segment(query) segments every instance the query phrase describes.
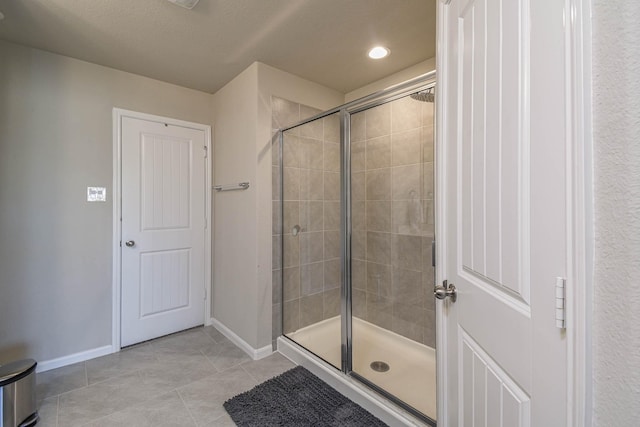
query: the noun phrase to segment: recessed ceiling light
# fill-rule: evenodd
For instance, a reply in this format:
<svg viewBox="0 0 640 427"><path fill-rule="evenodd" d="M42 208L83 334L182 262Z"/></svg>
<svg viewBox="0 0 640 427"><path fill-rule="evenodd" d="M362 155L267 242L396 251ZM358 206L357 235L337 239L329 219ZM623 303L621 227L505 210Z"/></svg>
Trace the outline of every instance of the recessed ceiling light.
<svg viewBox="0 0 640 427"><path fill-rule="evenodd" d="M373 59L380 59L385 57L389 55L390 51L387 47L377 46L373 48L368 52L368 56Z"/></svg>

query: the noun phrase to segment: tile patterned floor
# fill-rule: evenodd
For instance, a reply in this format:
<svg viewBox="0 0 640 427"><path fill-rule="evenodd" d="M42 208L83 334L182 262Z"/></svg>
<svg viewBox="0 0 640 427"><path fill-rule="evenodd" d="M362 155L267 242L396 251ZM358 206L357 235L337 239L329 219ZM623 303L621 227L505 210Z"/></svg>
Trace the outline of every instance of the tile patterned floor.
<svg viewBox="0 0 640 427"><path fill-rule="evenodd" d="M201 327L141 344L111 355L37 374L37 393L40 418L39 427L69 427L80 426L101 427L124 426L184 427L191 426L234 426L222 405L227 399L293 367L294 363L277 353L258 361L254 361L213 327Z"/></svg>

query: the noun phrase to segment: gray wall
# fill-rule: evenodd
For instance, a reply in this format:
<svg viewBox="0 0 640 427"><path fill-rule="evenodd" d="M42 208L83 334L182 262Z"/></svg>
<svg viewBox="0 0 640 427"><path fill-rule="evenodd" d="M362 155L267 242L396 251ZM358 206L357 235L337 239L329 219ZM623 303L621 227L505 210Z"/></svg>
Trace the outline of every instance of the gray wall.
<svg viewBox="0 0 640 427"><path fill-rule="evenodd" d="M593 350L594 372L594 426L636 426L640 417L640 279L640 25L640 2L615 2L595 0L593 6L593 95L595 207L595 253Z"/></svg>
<svg viewBox="0 0 640 427"><path fill-rule="evenodd" d="M112 107L118 107L211 125L211 95L61 56L0 41L0 364L14 358L29 357L44 361L111 344L112 264ZM86 186L107 186L107 203L86 203Z"/></svg>

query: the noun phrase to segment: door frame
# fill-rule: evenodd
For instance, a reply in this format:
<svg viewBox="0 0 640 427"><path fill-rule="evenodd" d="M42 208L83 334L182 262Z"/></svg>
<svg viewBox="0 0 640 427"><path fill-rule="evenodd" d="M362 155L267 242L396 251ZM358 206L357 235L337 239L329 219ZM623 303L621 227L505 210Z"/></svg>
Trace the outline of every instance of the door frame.
<svg viewBox="0 0 640 427"><path fill-rule="evenodd" d="M565 103L566 194L567 212L565 219L566 226L567 264L566 307L567 360L563 361L567 370L567 427L592 426L592 349L593 265L594 238L593 227L593 147L591 129L591 0L564 0L564 6L567 13L564 41L566 45L564 59L566 90L564 95ZM435 178L437 260L436 271L436 284L446 279L446 183L445 142L447 138L443 124L445 119L447 91L450 79L442 47L446 38L448 9L450 0L440 0L437 4L437 47L436 66L439 89L436 97ZM437 360L437 403L438 423L445 427L449 425L448 419L446 373L451 366L457 366L457 361L446 361L447 331L445 322L446 310L441 303L436 305L437 330L436 356Z"/></svg>
<svg viewBox="0 0 640 427"><path fill-rule="evenodd" d="M211 325L211 309L212 245L212 165L213 161L212 144L212 126L113 107L113 210L112 271L112 352L118 352L121 348L121 284L122 280L121 271L121 237L122 229L121 225L122 205L121 195L122 189L121 169L122 163L122 147L121 129L122 119L126 117L157 122L204 131L206 148L205 187L205 245L204 250L205 272L204 276L205 296L205 305L203 322L205 326Z"/></svg>

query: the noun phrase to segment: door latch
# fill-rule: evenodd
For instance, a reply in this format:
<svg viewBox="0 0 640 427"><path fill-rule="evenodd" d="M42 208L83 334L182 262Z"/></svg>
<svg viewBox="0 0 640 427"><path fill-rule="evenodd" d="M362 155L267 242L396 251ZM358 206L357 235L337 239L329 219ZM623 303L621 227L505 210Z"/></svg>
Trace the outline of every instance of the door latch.
<svg viewBox="0 0 640 427"><path fill-rule="evenodd" d="M450 296L452 302L456 302L457 297L457 293L455 285L447 282L449 281L444 280L442 285L439 286L435 286L434 290L434 294L436 298L442 300Z"/></svg>

